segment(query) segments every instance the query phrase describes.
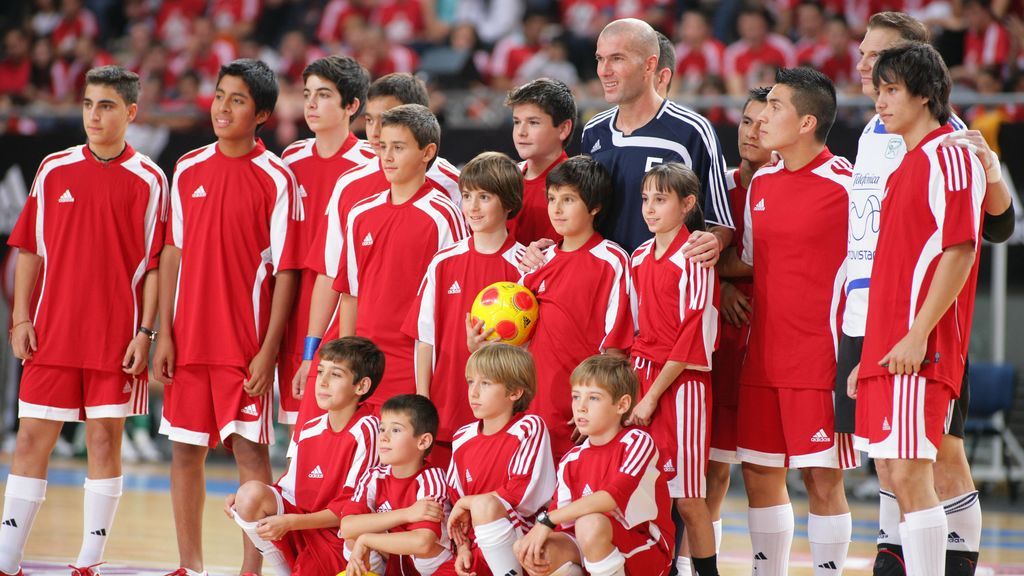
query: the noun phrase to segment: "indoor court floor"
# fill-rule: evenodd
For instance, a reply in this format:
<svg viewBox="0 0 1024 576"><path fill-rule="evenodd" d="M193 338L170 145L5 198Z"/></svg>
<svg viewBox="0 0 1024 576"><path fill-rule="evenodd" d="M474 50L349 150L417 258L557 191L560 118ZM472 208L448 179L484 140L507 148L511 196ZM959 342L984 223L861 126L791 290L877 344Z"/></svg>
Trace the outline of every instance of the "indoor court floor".
<svg viewBox="0 0 1024 576"><path fill-rule="evenodd" d="M138 464L125 466L124 492L107 550L108 563L101 568L104 575L162 575L176 568L177 556L169 490L169 464ZM51 467L46 501L41 510L29 541L24 566L26 576L68 575L67 563L75 560L81 537L81 487L86 475L81 461L56 461ZM977 575L1024 575L1024 503L1010 504L1004 495L983 496L984 521L982 563ZM241 531L222 512L224 496L238 487L228 463L210 463L207 479L207 496L203 535L207 568L212 576L237 574L241 556ZM745 504L740 487L734 486L724 508L724 539L719 567L723 575L750 575L750 548L746 526ZM877 506L869 502L853 500L854 532L846 574L857 576L870 574L877 523ZM806 531L806 502L795 496L797 523L790 573L799 576L812 574ZM0 478L6 478L9 461L9 455L0 458Z"/></svg>

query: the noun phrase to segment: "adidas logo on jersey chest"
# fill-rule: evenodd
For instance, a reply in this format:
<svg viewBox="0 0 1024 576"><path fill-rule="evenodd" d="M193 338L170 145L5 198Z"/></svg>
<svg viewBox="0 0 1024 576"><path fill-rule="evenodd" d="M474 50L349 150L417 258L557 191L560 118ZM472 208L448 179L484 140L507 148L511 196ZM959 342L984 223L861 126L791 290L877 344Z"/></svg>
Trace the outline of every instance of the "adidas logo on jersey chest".
<svg viewBox="0 0 1024 576"><path fill-rule="evenodd" d="M65 204L74 203L75 199L69 189L66 189L60 197L59 196L58 203L61 204Z"/></svg>

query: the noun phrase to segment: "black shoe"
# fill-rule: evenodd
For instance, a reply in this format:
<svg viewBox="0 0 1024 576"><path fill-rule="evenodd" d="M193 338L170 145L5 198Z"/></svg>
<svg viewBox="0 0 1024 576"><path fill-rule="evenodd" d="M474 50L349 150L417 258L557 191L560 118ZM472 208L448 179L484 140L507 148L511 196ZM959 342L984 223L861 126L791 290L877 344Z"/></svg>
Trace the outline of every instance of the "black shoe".
<svg viewBox="0 0 1024 576"><path fill-rule="evenodd" d="M887 547L880 547L876 556L872 572L873 576L906 576L906 569L904 561L900 553L902 547L894 549Z"/></svg>
<svg viewBox="0 0 1024 576"><path fill-rule="evenodd" d="M947 554L945 572L946 576L974 576L977 565L969 559L962 556Z"/></svg>

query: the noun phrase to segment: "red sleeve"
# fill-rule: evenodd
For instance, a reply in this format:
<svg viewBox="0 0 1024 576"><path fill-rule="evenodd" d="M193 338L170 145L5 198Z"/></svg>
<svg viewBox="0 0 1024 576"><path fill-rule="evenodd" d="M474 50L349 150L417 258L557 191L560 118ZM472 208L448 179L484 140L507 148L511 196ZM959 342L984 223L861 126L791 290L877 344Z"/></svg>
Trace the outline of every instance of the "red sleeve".
<svg viewBox="0 0 1024 576"><path fill-rule="evenodd" d="M28 198L8 240L8 246L17 247L26 252L36 254L38 250L36 239L36 220L38 208L38 200L33 186L33 191Z"/></svg>
<svg viewBox="0 0 1024 576"><path fill-rule="evenodd" d="M941 194L942 198L934 197L930 201L934 210L938 202L942 202L944 206L941 223L942 246L943 250L956 245L968 242L976 244L979 225L979 216L972 194L973 187L972 155L968 150L957 147L939 147L936 152L942 177L942 189L932 191L933 196Z"/></svg>
<svg viewBox="0 0 1024 576"><path fill-rule="evenodd" d="M147 264L147 271L153 270L158 268L161 253L167 231L167 225L169 214L169 192L167 179L162 170L154 166L154 172L157 177L158 197L157 215L154 219L152 240L150 243L149 256L149 260Z"/></svg>
<svg viewBox="0 0 1024 576"><path fill-rule="evenodd" d="M717 281L713 268L705 268L678 253L674 256L680 258L679 264L684 268L680 279L685 279L680 287L680 325L674 345L668 356L669 360L681 362L693 367L709 369L714 346L717 317L709 313L708 307L714 308L714 303L709 301L717 292Z"/></svg>
<svg viewBox="0 0 1024 576"><path fill-rule="evenodd" d="M632 347L634 332L634 326L630 302L631 282L629 276L629 261L627 255L618 247L610 250L609 277L604 294L599 295L598 303L606 302L604 325L605 334L600 346L601 352L610 349L617 349L628 350Z"/></svg>
<svg viewBox="0 0 1024 576"><path fill-rule="evenodd" d="M299 270L303 268L300 237L300 228L297 222L303 221L305 216L301 199L297 191L297 184L294 174L282 162L274 161L271 165L285 175L282 181L276 181L276 200L271 219L271 249L276 273L285 270Z"/></svg>
<svg viewBox="0 0 1024 576"><path fill-rule="evenodd" d="M315 229L314 235L304 261L306 267L321 275L326 275L325 254L327 230L327 217L324 215L306 215L314 220L310 223Z"/></svg>
<svg viewBox="0 0 1024 576"><path fill-rule="evenodd" d="M444 471L436 467L430 467L421 471L417 478L418 487L416 496L416 500L431 499L443 505L447 499L447 486ZM443 536L441 522L422 521L404 525L404 528L409 531L420 529L428 529L434 532L439 539Z"/></svg>
<svg viewBox="0 0 1024 576"><path fill-rule="evenodd" d="M356 487L348 501L344 503L340 510L339 517L351 515L367 514L373 512L368 503L368 498L371 492L375 490L376 479L376 475L367 470L360 479Z"/></svg>
<svg viewBox="0 0 1024 576"><path fill-rule="evenodd" d="M626 435L629 440L623 444L621 462L618 469L607 477L601 488L609 493L614 499L619 510L626 510L630 499L639 486L641 481L650 462L656 455L656 451L653 439L648 433Z"/></svg>
<svg viewBox="0 0 1024 576"><path fill-rule="evenodd" d="M362 478L366 476L367 471L379 464L376 449L378 431L377 420L363 419L356 424L354 446L352 453L344 458L350 462L339 462L339 464L348 465L349 469L344 482L338 489L338 493L327 505L327 509L335 513L339 518L346 513L349 502L352 500Z"/></svg>

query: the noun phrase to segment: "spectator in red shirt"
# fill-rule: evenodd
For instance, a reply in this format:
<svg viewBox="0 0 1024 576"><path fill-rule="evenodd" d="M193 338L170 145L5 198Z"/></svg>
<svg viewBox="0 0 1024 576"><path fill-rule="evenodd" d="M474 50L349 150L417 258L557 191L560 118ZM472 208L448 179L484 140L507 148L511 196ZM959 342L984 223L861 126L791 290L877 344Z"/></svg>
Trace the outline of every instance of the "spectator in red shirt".
<svg viewBox="0 0 1024 576"><path fill-rule="evenodd" d="M796 31L797 37L795 45L797 53L797 61L800 66L811 62L816 51L826 44L825 35L825 29L826 19L823 7L817 2L809 0L803 0L796 8Z"/></svg>
<svg viewBox="0 0 1024 576"><path fill-rule="evenodd" d="M700 10L692 9L684 12L680 21L680 41L675 48L676 63L675 80L679 92L685 94L696 94L705 77L709 75L721 76L725 49L724 45L713 37L710 22L707 15Z"/></svg>
<svg viewBox="0 0 1024 576"><path fill-rule="evenodd" d="M860 58L858 44L853 40L851 31L845 19L841 16L834 16L829 18L825 27L823 42L805 55L806 60L801 60L799 64L810 66L819 70L833 81L838 92L849 92L857 94L861 92L860 77L856 67Z"/></svg>
<svg viewBox="0 0 1024 576"><path fill-rule="evenodd" d="M740 38L726 49L723 68L723 72L729 94L742 97L747 94L750 87L757 86L751 80L761 76L761 69L767 67L788 68L796 65L795 51L791 42L784 37L771 32L772 24L771 16L765 9L756 7L745 7L739 13L737 28Z"/></svg>
<svg viewBox="0 0 1024 576"><path fill-rule="evenodd" d="M1001 66L1007 63L1010 50L1010 36L1005 27L995 19L990 7L990 3L982 0L965 0L962 16L967 29L965 34L963 65L951 71L954 81L968 80L982 68L988 66Z"/></svg>
<svg viewBox="0 0 1024 576"><path fill-rule="evenodd" d="M383 28L386 36L390 42L400 44L409 44L420 40L425 32L426 22L425 5L419 0L392 0L383 3L376 11L375 15L376 23Z"/></svg>
<svg viewBox="0 0 1024 576"><path fill-rule="evenodd" d="M543 12L535 10L528 10L523 17L522 28L520 32L506 37L498 42L493 51L490 62L491 84L495 89L504 90L511 89L514 85L514 80L522 65L542 49L542 35L549 22L547 15Z"/></svg>
<svg viewBox="0 0 1024 576"><path fill-rule="evenodd" d="M96 39L99 33L98 25L94 15L87 9L82 6L81 0L62 0L61 5L62 19L53 31L51 41L59 53L66 54L74 51L79 38L84 37Z"/></svg>
<svg viewBox="0 0 1024 576"><path fill-rule="evenodd" d="M13 28L4 35L4 54L0 64L0 107L5 107L9 104L21 104L27 101L29 85L32 69L32 65L29 55L29 40L25 31L19 28Z"/></svg>

